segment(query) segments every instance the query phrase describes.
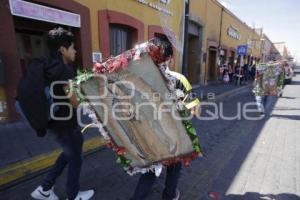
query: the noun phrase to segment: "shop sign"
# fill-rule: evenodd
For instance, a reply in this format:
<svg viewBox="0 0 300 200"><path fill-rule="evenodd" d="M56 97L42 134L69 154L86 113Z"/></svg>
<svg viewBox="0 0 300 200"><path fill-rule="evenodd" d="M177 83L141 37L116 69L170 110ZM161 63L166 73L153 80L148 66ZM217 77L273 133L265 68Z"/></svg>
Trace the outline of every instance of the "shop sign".
<svg viewBox="0 0 300 200"><path fill-rule="evenodd" d="M164 8L158 4L149 2L146 0L136 0L136 1L149 7L158 11L167 15L172 16L174 15L173 12L172 12L169 10L165 8ZM165 4L169 4L170 2L170 0L160 0L161 3Z"/></svg>
<svg viewBox="0 0 300 200"><path fill-rule="evenodd" d="M240 45L237 47L237 51L238 55L247 55L247 45Z"/></svg>
<svg viewBox="0 0 300 200"><path fill-rule="evenodd" d="M240 34L238 30L232 26L230 26L227 30L227 34L231 37L237 40L240 40L241 38Z"/></svg>
<svg viewBox="0 0 300 200"><path fill-rule="evenodd" d="M165 4L169 4L171 0L160 0L160 2Z"/></svg>
<svg viewBox="0 0 300 200"><path fill-rule="evenodd" d="M33 19L38 20L45 21L53 23L61 24L75 27L79 27L81 26L81 22L80 15L49 7L36 4L28 2L21 0L9 0L11 14L17 16Z"/></svg>

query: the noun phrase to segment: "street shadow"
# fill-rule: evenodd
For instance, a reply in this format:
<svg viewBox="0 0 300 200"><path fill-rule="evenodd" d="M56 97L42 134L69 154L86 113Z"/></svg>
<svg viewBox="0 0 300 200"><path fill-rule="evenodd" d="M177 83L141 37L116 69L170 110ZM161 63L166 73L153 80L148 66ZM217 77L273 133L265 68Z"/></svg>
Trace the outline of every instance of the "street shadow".
<svg viewBox="0 0 300 200"><path fill-rule="evenodd" d="M294 73L294 75L299 74L300 74L300 71L299 70L295 70Z"/></svg>
<svg viewBox="0 0 300 200"><path fill-rule="evenodd" d="M208 191L200 188L198 192L203 194L215 191L218 195L219 193L222 198L216 200L230 199L237 200L241 199L258 200L263 199L264 195L259 194L255 193L247 193L244 195L233 195L225 196L226 193L233 183L236 177L239 173L243 164L247 158L258 138L262 132L262 130L267 122L274 115L271 115L273 109L279 98L278 97L268 98L265 117L260 120L256 121L247 121L247 119L243 119L246 121L237 121L232 129L238 129L245 133L241 134L240 138L233 142L228 144L225 148L232 149L231 155L225 155L221 148L219 151L218 149L214 150L216 152L208 152L207 157L214 156L218 154L223 154L224 156L219 156L215 159L221 159L225 160L223 165L219 172L216 171L217 175L215 177L211 177L209 181L211 185L207 186ZM255 123L255 125L251 126L251 130L243 130L243 127L239 127L240 123L247 124ZM281 194L280 198L287 199L289 195L285 195ZM200 198L201 200L214 199L212 198L204 198L205 195ZM297 116L290 117L295 120L299 117ZM253 100L249 98L249 101L255 101L253 97ZM249 93L245 98L250 97ZM217 145L213 148L219 148ZM215 162L220 164L223 162ZM258 114L257 112L252 114ZM200 139L201 142L201 136Z"/></svg>
<svg viewBox="0 0 300 200"><path fill-rule="evenodd" d="M225 91L229 91L234 89L238 87L233 84L228 84L224 85L223 83L219 83L217 84L211 85L199 87L192 90L197 94L197 95L200 101L209 100L215 100L215 97Z"/></svg>
<svg viewBox="0 0 300 200"><path fill-rule="evenodd" d="M273 114L269 116L272 117L283 119L296 120L300 120L300 116L298 115L281 115ZM298 108L297 110L299 110Z"/></svg>
<svg viewBox="0 0 300 200"><path fill-rule="evenodd" d="M270 194L261 194L253 192L248 192L242 195L234 194L227 195L225 198L218 200L300 200L300 197L294 194L285 193L277 194L278 195Z"/></svg>
<svg viewBox="0 0 300 200"><path fill-rule="evenodd" d="M223 166L222 167L212 179L206 179L208 185L206 190L200 188L199 193L205 194L198 199L205 200L278 200L300 200L300 196L293 194L286 193L274 194L272 190L265 192L270 192L272 194L260 194L254 191L259 191L254 189L259 187L255 185L243 186L238 186L239 183L246 185L243 168L244 168L243 164L247 159L254 145L257 141L258 137L262 134L262 130L267 122L271 119L277 118L291 120L300 120L300 115L296 115L297 113L293 115L286 115L285 113L273 114L272 111L276 110L296 111L300 111L299 106L288 107L284 103L290 100L298 99L300 97L292 96L283 96L279 98L274 97L269 104L264 119L254 122L258 125L254 126L253 130L248 132L237 142L228 145L225 147L234 151L231 155L226 155L220 150L214 150L223 156L224 163L220 162L214 162ZM237 191L234 189L239 189L248 193L243 194L228 194L227 191ZM252 179L247 184L259 184L261 180L254 180L257 175L253 175ZM283 106L274 108L279 99L284 99ZM291 84L286 85L287 87L291 87L291 85L300 85L300 81L292 81ZM205 192L218 194L217 197L206 196ZM215 165L210 165L213 167L206 171L212 171ZM236 129L239 129L238 124L241 122L236 122ZM247 130L240 129L242 133ZM220 145L215 148L221 148ZM220 159L219 155L216 159ZM227 161L225 157L229 157ZM252 191L254 192L247 192L248 191Z"/></svg>
<svg viewBox="0 0 300 200"><path fill-rule="evenodd" d="M300 85L300 81L293 81L289 84L287 85Z"/></svg>
<svg viewBox="0 0 300 200"><path fill-rule="evenodd" d="M283 107L279 107L272 110L300 110L300 109L296 108L287 108Z"/></svg>
<svg viewBox="0 0 300 200"><path fill-rule="evenodd" d="M288 99L298 99L295 97L291 97L283 96L279 98Z"/></svg>

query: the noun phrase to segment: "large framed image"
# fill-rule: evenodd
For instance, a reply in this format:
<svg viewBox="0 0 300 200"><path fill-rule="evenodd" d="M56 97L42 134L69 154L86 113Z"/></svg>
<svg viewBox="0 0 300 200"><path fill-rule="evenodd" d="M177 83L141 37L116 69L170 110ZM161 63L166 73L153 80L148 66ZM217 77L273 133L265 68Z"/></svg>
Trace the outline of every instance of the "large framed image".
<svg viewBox="0 0 300 200"><path fill-rule="evenodd" d="M153 62L148 54L143 54L139 60L131 60L128 65L128 68L120 71L108 74L96 76L86 81L81 84L81 89L87 100L94 111L98 120L104 124L109 135L115 145L122 150L125 157L130 163L130 168L141 168L148 167L154 164L190 155L194 152L192 141L188 134L182 122L180 115L171 99L169 97L169 91L165 80L157 66Z"/></svg>
<svg viewBox="0 0 300 200"><path fill-rule="evenodd" d="M280 63L269 63L265 64L259 64L257 67L256 86L255 85L257 95L255 96L262 96L260 95L269 96L277 96L280 91L281 93L282 85L282 78L283 72L282 67ZM262 92L257 92L258 90Z"/></svg>

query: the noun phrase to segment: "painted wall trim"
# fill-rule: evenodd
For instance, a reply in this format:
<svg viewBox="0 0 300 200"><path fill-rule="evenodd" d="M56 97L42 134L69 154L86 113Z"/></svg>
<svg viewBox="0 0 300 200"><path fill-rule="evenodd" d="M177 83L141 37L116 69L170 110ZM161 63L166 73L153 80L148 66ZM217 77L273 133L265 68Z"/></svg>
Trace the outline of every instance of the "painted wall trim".
<svg viewBox="0 0 300 200"><path fill-rule="evenodd" d="M139 43L144 41L144 23L137 19L131 16L115 11L109 10L105 9L107 10L100 10L98 11L98 15L99 31L98 29L99 37L99 42L100 50L102 53L104 59L105 59L109 58L110 54L109 33L109 25L112 24L120 24L124 25L129 26L137 30L137 42Z"/></svg>

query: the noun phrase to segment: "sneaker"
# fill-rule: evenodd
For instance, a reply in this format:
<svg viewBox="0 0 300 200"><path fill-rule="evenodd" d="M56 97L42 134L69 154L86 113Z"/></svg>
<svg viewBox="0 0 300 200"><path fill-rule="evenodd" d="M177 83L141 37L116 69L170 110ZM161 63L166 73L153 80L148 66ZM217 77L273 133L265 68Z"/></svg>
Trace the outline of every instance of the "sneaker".
<svg viewBox="0 0 300 200"><path fill-rule="evenodd" d="M175 200L179 200L180 196L180 192L177 188L176 192L176 196L172 199Z"/></svg>
<svg viewBox="0 0 300 200"><path fill-rule="evenodd" d="M50 190L46 191L43 190L42 186L39 186L31 193L31 197L38 200L57 200L59 199L55 194L53 190L53 186Z"/></svg>
<svg viewBox="0 0 300 200"><path fill-rule="evenodd" d="M79 191L75 199L73 200L89 200L92 196L93 198L94 192L94 190L88 190L86 191Z"/></svg>

